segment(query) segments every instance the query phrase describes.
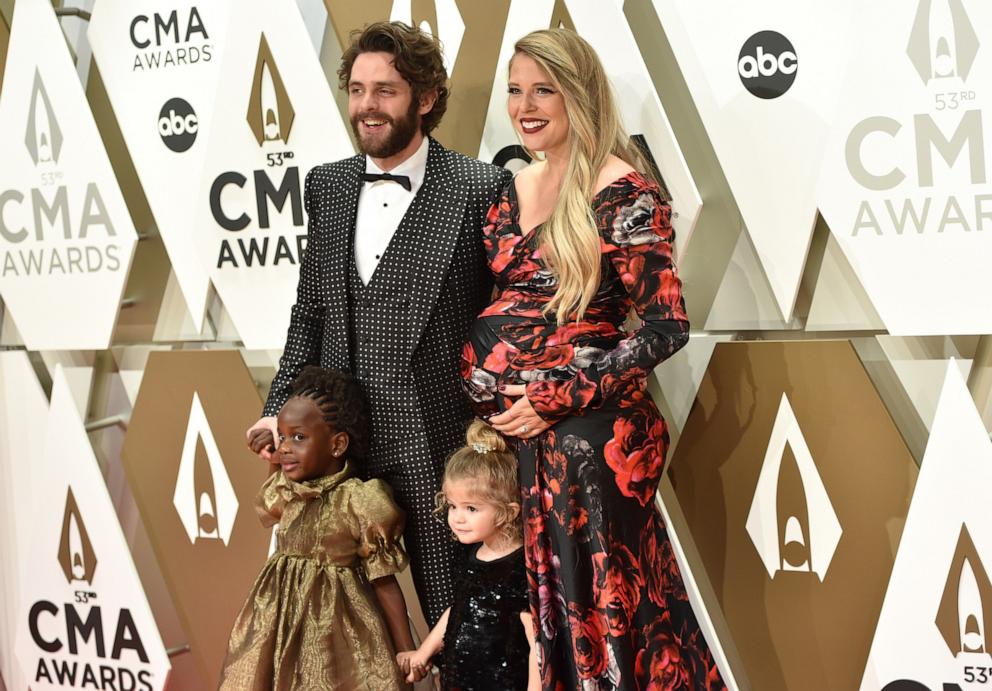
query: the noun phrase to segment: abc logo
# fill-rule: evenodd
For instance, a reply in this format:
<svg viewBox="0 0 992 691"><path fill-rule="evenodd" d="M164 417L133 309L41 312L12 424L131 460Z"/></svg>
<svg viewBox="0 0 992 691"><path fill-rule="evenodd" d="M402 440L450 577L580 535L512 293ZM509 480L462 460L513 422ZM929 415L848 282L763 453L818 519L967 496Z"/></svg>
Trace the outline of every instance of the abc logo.
<svg viewBox="0 0 992 691"><path fill-rule="evenodd" d="M786 37L774 31L767 30L756 33L745 42L739 54L738 67L739 76L745 88L756 97L764 99L774 99L784 94L792 85L795 80L798 68L798 60L794 47Z"/></svg>
<svg viewBox="0 0 992 691"><path fill-rule="evenodd" d="M181 153L190 149L196 139L198 128L198 122L197 117L191 105L186 101L180 98L172 98L164 104L160 112L158 123L158 131L164 144L174 152Z"/></svg>

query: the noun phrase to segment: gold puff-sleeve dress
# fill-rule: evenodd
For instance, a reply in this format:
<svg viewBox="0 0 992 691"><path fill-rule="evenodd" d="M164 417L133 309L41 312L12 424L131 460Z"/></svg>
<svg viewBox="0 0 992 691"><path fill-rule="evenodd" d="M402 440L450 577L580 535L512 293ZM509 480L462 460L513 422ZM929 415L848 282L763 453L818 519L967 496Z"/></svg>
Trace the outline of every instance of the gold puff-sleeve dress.
<svg viewBox="0 0 992 691"><path fill-rule="evenodd" d="M378 480L363 482L354 475L350 462L340 472L298 484L277 471L263 486L255 504L264 526L277 524L277 550L265 564L235 622L230 639L219 688L224 690L317 689L335 691L399 689L402 683L388 631L369 581L400 572L409 561L399 542L403 530L404 514L393 502L388 485Z"/></svg>

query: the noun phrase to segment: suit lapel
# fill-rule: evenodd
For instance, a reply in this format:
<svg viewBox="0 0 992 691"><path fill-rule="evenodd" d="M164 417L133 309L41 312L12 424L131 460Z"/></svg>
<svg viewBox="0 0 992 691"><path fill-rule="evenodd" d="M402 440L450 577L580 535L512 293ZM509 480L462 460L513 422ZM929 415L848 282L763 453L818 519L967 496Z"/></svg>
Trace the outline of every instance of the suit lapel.
<svg viewBox="0 0 992 691"><path fill-rule="evenodd" d="M410 354L415 350L432 313L450 264L462 227L462 219L469 192L455 176L449 160L449 153L431 137L424 182L396 232L410 232L415 238L413 256L409 257L411 294L411 331Z"/></svg>
<svg viewBox="0 0 992 691"><path fill-rule="evenodd" d="M404 272L409 276L411 324L409 350L411 355L417 346L433 310L448 270L462 227L462 220L469 191L455 176L448 158L449 154L436 140L430 139L424 182L396 230L396 236L403 234L414 238L413 249L407 256L388 256L389 261L405 262ZM328 334L333 352L350 353L351 334L351 317L348 302L348 276L350 259L354 252L354 236L359 196L363 185L359 177L365 168L364 156L359 155L350 160L347 168L336 184L325 211L331 219L327 251L322 259L329 292L327 300L336 304L344 319L330 320ZM369 285L370 290L376 284L374 279ZM334 213L335 209L345 210L341 213Z"/></svg>
<svg viewBox="0 0 992 691"><path fill-rule="evenodd" d="M331 351L344 354L350 353L351 336L350 331L351 319L348 295L348 280L349 262L354 250L354 231L357 214L358 200L362 185L359 175L364 171L364 156L359 155L352 158L329 198L326 212L333 221L330 226L327 253L322 259L329 292L326 300L337 304L339 313L345 318L332 320L328 323ZM342 210L339 214L334 210Z"/></svg>

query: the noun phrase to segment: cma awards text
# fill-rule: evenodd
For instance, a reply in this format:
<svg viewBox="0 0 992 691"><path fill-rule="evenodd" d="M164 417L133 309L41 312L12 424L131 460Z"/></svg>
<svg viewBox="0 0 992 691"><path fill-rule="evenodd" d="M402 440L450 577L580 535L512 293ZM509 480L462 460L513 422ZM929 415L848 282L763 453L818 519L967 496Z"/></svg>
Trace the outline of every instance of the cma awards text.
<svg viewBox="0 0 992 691"><path fill-rule="evenodd" d="M87 650L95 650L96 657L102 660L107 658L107 642L101 607L94 605L89 608L84 617L71 603L64 603L64 639L61 632L60 609L55 603L41 599L32 605L28 618L29 630L35 645L50 656L40 655L33 680L63 687L97 688L103 691L149 691L153 688L151 671L137 667L150 662L129 608L120 608L108 658L119 665L95 664L75 656L93 657ZM133 663L119 664L127 649L138 658Z"/></svg>
<svg viewBox="0 0 992 691"><path fill-rule="evenodd" d="M224 239L220 243L217 268L277 265L282 261L298 264L306 245L306 234L300 233L293 244L286 236L238 238L236 242ZM277 213L281 213L288 202L294 227L302 227L304 223L299 167L288 166L278 187L264 169L253 171L251 179L258 229L270 229L270 202ZM242 231L251 224L252 218L243 210L239 213L223 209L221 200L226 187L233 186L243 190L250 179L235 170L220 173L212 184L209 197L211 212L218 225L228 231ZM270 153L270 165L275 160Z"/></svg>
<svg viewBox="0 0 992 691"><path fill-rule="evenodd" d="M29 246L4 252L0 264L0 276L72 274L120 270L121 247L112 241L93 241L89 236L91 228L99 228L98 232L111 238L117 235L96 183L90 182L85 189L81 206L74 215L70 206L68 190L65 185L58 186L49 201L40 188L30 189L30 205L20 190L7 190L0 193L0 237L12 245L23 243ZM6 218L13 219L26 215L24 206L30 206L32 223L6 225L4 211L9 206ZM47 238L48 233L59 235L66 244ZM33 233L29 232L27 225L33 226Z"/></svg>
<svg viewBox="0 0 992 691"><path fill-rule="evenodd" d="M130 26L130 40L135 47L144 52L135 53L132 71L145 70L208 62L212 59L212 45L205 42L209 37L195 5L181 22L177 9L166 15L155 13L150 16L142 14L136 15L132 20ZM203 42L191 45L194 40Z"/></svg>

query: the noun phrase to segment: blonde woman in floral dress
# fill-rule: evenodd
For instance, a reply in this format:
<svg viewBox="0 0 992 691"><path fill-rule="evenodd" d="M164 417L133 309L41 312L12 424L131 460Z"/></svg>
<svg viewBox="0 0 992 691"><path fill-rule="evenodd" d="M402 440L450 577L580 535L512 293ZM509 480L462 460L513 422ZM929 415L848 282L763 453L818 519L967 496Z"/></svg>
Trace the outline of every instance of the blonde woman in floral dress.
<svg viewBox="0 0 992 691"><path fill-rule="evenodd" d="M561 29L531 33L517 42L509 71L508 112L526 148L544 158L520 172L491 211L484 233L489 265L498 286L495 300L477 319L464 350L462 371L465 387L479 414L518 444L528 588L544 689L718 690L726 688L691 608L667 533L654 500L668 445L666 426L645 387L649 372L687 343L689 326L673 260L670 209L622 127L603 68L591 47L573 32ZM632 307L642 324L631 334L622 327Z"/></svg>

